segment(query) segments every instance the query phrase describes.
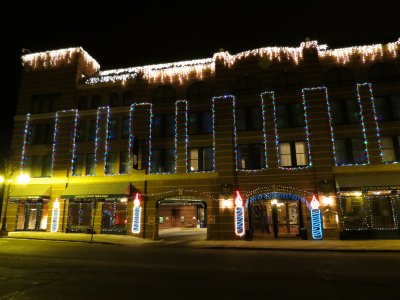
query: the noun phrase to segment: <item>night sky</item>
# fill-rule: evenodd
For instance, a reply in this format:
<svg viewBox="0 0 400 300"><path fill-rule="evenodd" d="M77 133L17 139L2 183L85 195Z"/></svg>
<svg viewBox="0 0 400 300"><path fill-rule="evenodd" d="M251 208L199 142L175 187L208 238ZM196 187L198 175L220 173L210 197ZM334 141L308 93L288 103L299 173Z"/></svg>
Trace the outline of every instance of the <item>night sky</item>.
<svg viewBox="0 0 400 300"><path fill-rule="evenodd" d="M78 1L69 1L14 1L13 7L2 8L1 25L3 76L3 96L1 100L0 125L2 152L7 152L7 143L18 93L21 49L25 48L33 52L81 46L100 64L102 70L210 57L221 48L233 54L246 50L270 46L290 46L297 47L307 36L333 48L396 41L400 36L400 27L398 23L398 10L386 1L381 1L371 6L365 1L274 1L240 1L187 1L183 2L134 0L128 1Z"/></svg>

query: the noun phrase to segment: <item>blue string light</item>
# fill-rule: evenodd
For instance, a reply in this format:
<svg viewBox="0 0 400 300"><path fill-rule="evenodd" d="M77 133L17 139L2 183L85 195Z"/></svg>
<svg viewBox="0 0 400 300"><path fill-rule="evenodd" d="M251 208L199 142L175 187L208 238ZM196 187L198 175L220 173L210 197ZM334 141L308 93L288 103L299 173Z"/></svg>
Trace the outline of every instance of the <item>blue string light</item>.
<svg viewBox="0 0 400 300"><path fill-rule="evenodd" d="M22 173L25 166L26 157L26 153L29 135L30 127L30 113L27 113L26 116L24 130L24 135L22 149L21 154L20 169L21 173Z"/></svg>

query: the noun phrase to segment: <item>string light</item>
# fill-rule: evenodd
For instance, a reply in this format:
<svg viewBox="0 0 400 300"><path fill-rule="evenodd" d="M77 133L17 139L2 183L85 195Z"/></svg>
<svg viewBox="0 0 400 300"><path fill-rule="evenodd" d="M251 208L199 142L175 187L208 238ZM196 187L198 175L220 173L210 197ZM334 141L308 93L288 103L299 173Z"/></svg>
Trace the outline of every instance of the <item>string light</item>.
<svg viewBox="0 0 400 300"><path fill-rule="evenodd" d="M265 193L259 194L248 197L246 201L246 207L248 208L251 203L260 201L265 200L279 199L293 201L299 201L304 202L309 209L310 209L310 207L309 203L306 198L297 194L294 194L282 192L267 192Z"/></svg>
<svg viewBox="0 0 400 300"><path fill-rule="evenodd" d="M175 102L175 134L174 138L175 148L175 173L177 173L178 155L178 120L179 108L179 104L182 103L185 105L184 108L184 116L185 118L183 123L184 129L184 147L185 155L184 159L185 163L185 171L189 173L188 166L188 140L189 142L188 133L188 101L186 100L179 100Z"/></svg>
<svg viewBox="0 0 400 300"><path fill-rule="evenodd" d="M26 153L29 136L30 128L30 113L27 113L26 116L24 130L24 136L23 141L21 154L20 169L21 175L23 171L24 170L26 158Z"/></svg>
<svg viewBox="0 0 400 300"><path fill-rule="evenodd" d="M94 161L94 168L96 171L97 161L97 156L100 138L99 139L100 131L100 126L101 110L105 110L106 114L106 118L105 122L106 126L105 134L104 147L104 174L107 175L106 172L106 164L108 152L108 141L109 121L109 117L110 115L109 110L109 106L104 106L106 107L98 107L96 118L96 129L95 140Z"/></svg>
<svg viewBox="0 0 400 300"><path fill-rule="evenodd" d="M236 191L237 194L235 200L235 234L238 236L243 236L245 232L244 227L244 212L243 201L240 195L239 191Z"/></svg>
<svg viewBox="0 0 400 300"><path fill-rule="evenodd" d="M137 234L140 233L140 229L141 213L141 209L139 197L139 193L136 193L136 194L135 198L133 202L134 206L133 211L132 230L132 234L133 233Z"/></svg>

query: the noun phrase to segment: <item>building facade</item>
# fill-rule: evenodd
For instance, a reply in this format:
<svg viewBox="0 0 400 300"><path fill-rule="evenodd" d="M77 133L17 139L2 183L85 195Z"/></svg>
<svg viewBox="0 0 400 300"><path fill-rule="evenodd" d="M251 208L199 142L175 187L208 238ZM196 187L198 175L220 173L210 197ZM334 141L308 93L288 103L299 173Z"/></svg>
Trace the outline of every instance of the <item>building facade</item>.
<svg viewBox="0 0 400 300"><path fill-rule="evenodd" d="M254 239L295 237L309 239L400 238L400 74L400 40L392 43L361 46L330 50L314 41L303 42L299 47L273 47L256 49L232 55L227 52L217 52L212 58L105 71L101 71L98 63L80 47L24 55L20 91L13 135L10 182L6 182L3 216L6 220L8 231L37 230L56 232L85 232L127 234L156 239L160 229L174 227L207 228L207 239ZM29 182L17 182L20 174L29 176Z"/></svg>

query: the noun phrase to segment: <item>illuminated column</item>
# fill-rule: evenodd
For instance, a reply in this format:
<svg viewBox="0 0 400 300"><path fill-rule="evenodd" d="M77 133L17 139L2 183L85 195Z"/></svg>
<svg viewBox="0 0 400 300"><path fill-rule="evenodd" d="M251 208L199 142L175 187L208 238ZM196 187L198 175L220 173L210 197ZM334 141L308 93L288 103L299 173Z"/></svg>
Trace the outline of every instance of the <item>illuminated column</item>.
<svg viewBox="0 0 400 300"><path fill-rule="evenodd" d="M243 236L245 232L244 227L244 212L243 201L239 193L239 191L237 191L237 195L235 201L235 234L239 236Z"/></svg>
<svg viewBox="0 0 400 300"><path fill-rule="evenodd" d="M139 197L139 193L137 193L134 200L133 214L132 229L132 233L136 233L136 234L140 233L140 229L141 213L141 209Z"/></svg>
<svg viewBox="0 0 400 300"><path fill-rule="evenodd" d="M58 227L60 211L60 204L58 200L58 198L57 197L54 203L53 202L52 217L51 226L50 231L52 232L56 232L58 231Z"/></svg>
<svg viewBox="0 0 400 300"><path fill-rule="evenodd" d="M315 239L319 240L323 238L323 230L322 225L321 212L319 208L320 204L315 195L313 195L313 197L310 203L311 208L310 211L311 216L312 234L312 238Z"/></svg>

